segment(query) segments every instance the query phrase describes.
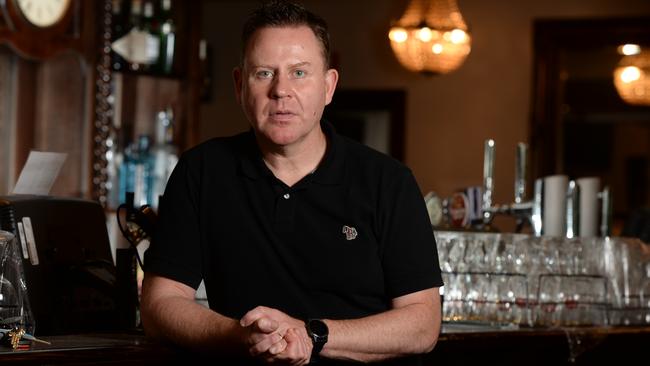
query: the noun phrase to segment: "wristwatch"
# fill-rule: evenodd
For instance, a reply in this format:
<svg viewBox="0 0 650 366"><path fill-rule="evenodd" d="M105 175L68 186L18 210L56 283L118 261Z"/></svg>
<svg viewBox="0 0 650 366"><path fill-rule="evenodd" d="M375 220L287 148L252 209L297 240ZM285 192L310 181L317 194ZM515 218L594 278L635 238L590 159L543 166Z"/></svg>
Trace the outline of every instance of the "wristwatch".
<svg viewBox="0 0 650 366"><path fill-rule="evenodd" d="M310 319L306 321L306 330L308 334L312 341L313 347L311 356L310 363L317 363L319 356L319 354L328 340L328 336L329 332L327 325L322 320L318 319Z"/></svg>

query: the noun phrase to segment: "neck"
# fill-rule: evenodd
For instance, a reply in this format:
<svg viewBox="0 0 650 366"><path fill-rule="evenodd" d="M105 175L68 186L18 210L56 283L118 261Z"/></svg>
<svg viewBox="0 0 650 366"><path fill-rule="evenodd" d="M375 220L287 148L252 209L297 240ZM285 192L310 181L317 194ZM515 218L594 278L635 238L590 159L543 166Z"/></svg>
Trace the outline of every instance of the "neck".
<svg viewBox="0 0 650 366"><path fill-rule="evenodd" d="M289 186L293 185L309 174L316 170L324 156L327 148L327 138L319 127L319 133L315 134L314 138L309 141L304 141L300 144L295 146L260 146L263 159L268 168L272 171L275 176Z"/></svg>

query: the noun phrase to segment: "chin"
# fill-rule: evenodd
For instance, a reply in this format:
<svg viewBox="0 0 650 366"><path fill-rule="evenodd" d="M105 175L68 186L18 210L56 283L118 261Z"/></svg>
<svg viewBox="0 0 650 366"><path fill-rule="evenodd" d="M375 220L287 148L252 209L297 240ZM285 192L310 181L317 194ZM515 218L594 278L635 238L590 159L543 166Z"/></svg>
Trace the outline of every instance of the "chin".
<svg viewBox="0 0 650 366"><path fill-rule="evenodd" d="M278 145L284 145L289 144L297 140L300 134L296 125L292 124L278 123L271 123L273 124L268 124L260 131L262 134L268 141Z"/></svg>
<svg viewBox="0 0 650 366"><path fill-rule="evenodd" d="M297 140L298 139L294 136L275 136L268 139L274 144L280 146L286 146L296 142Z"/></svg>
<svg viewBox="0 0 650 366"><path fill-rule="evenodd" d="M268 131L263 134L268 141L272 144L282 146L291 144L297 140L296 134L289 131L279 131Z"/></svg>

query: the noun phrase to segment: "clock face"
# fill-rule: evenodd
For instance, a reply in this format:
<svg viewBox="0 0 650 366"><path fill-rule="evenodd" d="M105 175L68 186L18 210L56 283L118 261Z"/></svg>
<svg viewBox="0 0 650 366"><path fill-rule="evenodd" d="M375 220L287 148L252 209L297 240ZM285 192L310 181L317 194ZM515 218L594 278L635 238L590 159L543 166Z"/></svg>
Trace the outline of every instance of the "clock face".
<svg viewBox="0 0 650 366"><path fill-rule="evenodd" d="M71 0L15 0L16 5L27 21L38 27L47 27L56 24L65 14L70 5Z"/></svg>

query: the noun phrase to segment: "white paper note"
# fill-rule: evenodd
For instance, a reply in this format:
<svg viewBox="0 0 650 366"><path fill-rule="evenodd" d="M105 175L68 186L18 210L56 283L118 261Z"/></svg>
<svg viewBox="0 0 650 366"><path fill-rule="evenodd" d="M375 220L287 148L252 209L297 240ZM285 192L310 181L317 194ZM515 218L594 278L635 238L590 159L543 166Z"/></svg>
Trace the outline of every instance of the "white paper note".
<svg viewBox="0 0 650 366"><path fill-rule="evenodd" d="M48 195L67 156L66 153L45 152L31 151L25 165L22 170L12 193L18 194Z"/></svg>

